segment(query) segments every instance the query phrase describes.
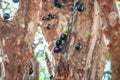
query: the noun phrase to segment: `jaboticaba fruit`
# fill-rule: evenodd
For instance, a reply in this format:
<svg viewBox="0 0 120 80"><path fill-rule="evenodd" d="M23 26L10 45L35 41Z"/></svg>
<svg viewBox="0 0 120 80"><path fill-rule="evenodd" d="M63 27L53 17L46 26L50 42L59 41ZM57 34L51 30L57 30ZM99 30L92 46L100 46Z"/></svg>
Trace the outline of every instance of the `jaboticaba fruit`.
<svg viewBox="0 0 120 80"><path fill-rule="evenodd" d="M79 0L77 3L76 1L75 7L76 7L78 11L83 11L84 10L83 3L82 4Z"/></svg>
<svg viewBox="0 0 120 80"><path fill-rule="evenodd" d="M62 3L58 0L54 0L54 4L57 8L61 8L62 7Z"/></svg>
<svg viewBox="0 0 120 80"><path fill-rule="evenodd" d="M75 43L75 49L77 50L81 50L83 47L84 46L80 43Z"/></svg>
<svg viewBox="0 0 120 80"><path fill-rule="evenodd" d="M18 0L11 0L15 3L18 3L20 1Z"/></svg>
<svg viewBox="0 0 120 80"><path fill-rule="evenodd" d="M45 20L48 19L44 16L43 15L42 20Z"/></svg>
<svg viewBox="0 0 120 80"><path fill-rule="evenodd" d="M50 80L53 79L53 75L50 75L49 79L50 77Z"/></svg>
<svg viewBox="0 0 120 80"><path fill-rule="evenodd" d="M66 40L67 39L67 35L64 33L63 32L60 36L60 40Z"/></svg>
<svg viewBox="0 0 120 80"><path fill-rule="evenodd" d="M8 13L4 13L3 16L4 19L9 19L10 18L10 14Z"/></svg>
<svg viewBox="0 0 120 80"><path fill-rule="evenodd" d="M53 50L55 54L56 53L59 53L61 51L60 47L56 46L55 46Z"/></svg>
<svg viewBox="0 0 120 80"><path fill-rule="evenodd" d="M76 9L79 11L83 11L84 9L84 7L82 6L80 6Z"/></svg>
<svg viewBox="0 0 120 80"><path fill-rule="evenodd" d="M60 40L58 40L55 42L56 46L60 46L62 43L62 41Z"/></svg>
<svg viewBox="0 0 120 80"><path fill-rule="evenodd" d="M30 76L33 72L33 68L30 67L29 70L29 74Z"/></svg>
<svg viewBox="0 0 120 80"><path fill-rule="evenodd" d="M49 12L48 15L49 20L50 19L54 19L55 17L55 15Z"/></svg>
<svg viewBox="0 0 120 80"><path fill-rule="evenodd" d="M51 28L51 24L47 24L45 25L46 29L50 29Z"/></svg>

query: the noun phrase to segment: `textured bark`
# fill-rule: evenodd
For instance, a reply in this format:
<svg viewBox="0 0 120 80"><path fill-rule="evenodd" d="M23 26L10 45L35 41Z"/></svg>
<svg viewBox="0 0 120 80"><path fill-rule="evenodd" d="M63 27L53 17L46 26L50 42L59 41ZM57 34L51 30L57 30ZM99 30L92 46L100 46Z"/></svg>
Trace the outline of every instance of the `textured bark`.
<svg viewBox="0 0 120 80"><path fill-rule="evenodd" d="M0 18L0 39L1 43L0 48L2 45L2 54L3 60L5 67L5 80L28 80L30 79L34 80L38 80L38 65L36 61L35 57L33 53L32 46L36 29L37 29L38 21L39 21L40 1L38 0L20 0L20 4L19 9L17 13L17 14L12 21L4 20ZM29 75L29 67L33 67L34 72L35 70L34 76ZM37 66L34 66L35 65Z"/></svg>
<svg viewBox="0 0 120 80"><path fill-rule="evenodd" d="M49 11L50 12L51 12L57 16L55 19L49 20L43 21L45 20L41 20L41 25L43 33L49 45L48 48L49 48L51 52L47 52L49 72L53 75L55 80L101 80L103 73L104 64L107 51L107 47L104 41L105 41L105 36L103 32L104 28L102 24L103 22L106 23L102 18L101 9L98 2L95 0L93 1L89 0L85 0L83 1L85 10L82 12L77 12L77 10L71 10L70 7L76 0L63 0L64 6L60 9L55 7L54 4L54 0L43 0L42 12L41 17L47 15ZM72 27L72 31L69 31L69 34L68 39L61 52L62 53L57 54L52 51L54 45L54 42L58 39L60 34L63 33L64 29L69 27ZM83 47L83 49L79 51L76 51L74 48L74 44L76 43L78 42L82 43ZM52 28L49 30L46 29L45 26L48 23L52 25Z"/></svg>
<svg viewBox="0 0 120 80"><path fill-rule="evenodd" d="M114 0L81 0L84 4L84 10L83 12L79 12L76 10L71 10L71 8L70 8L74 2L79 0L59 0L63 3L63 7L60 9L55 7L54 4L54 0L21 0L21 2L20 7L18 11L18 15L15 17L13 21L8 21L0 19L0 36L4 53L5 59L3 59L5 66L5 73L7 77L4 78L7 80L22 80L23 78L23 74L27 75L28 73L28 68L30 65L30 60L33 56L32 48L32 44L38 21L39 21L39 14L40 16L40 23L43 33L48 44L46 51L48 66L50 74L53 75L53 80L101 80L103 73L105 59L108 52L108 47L109 49L109 53L111 54L112 64L112 80L119 80L119 76L120 72L119 68L120 64L119 53L120 37L119 33L120 31L119 26L120 24L118 18L118 14L116 6ZM53 49L54 43L57 39L59 39L60 34L64 32L65 27L69 29L67 41L63 46L63 50L59 54L53 53ZM42 17L47 15L49 11L56 15L55 19L47 20L42 20ZM83 49L79 51L74 50L74 45L77 41L78 42L82 43L83 47ZM52 25L51 29L47 30L44 26L49 23ZM32 80L38 80L38 78L37 77ZM25 77L25 80L28 80L28 77ZM71 28L73 30L70 30L70 26ZM42 7L42 11L40 10ZM6 56L7 54L8 58ZM40 13L38 12L41 11Z"/></svg>
<svg viewBox="0 0 120 80"><path fill-rule="evenodd" d="M120 42L120 37L119 33L120 31L119 27L120 25L119 18L116 6L114 5L116 5L114 0L109 1L105 0L106 1L98 0L102 9L101 9L103 13L105 20L106 18L107 26L105 30L105 34L106 36L109 40L110 44L108 45L109 47L109 52L111 56L112 66L112 80L119 80L120 78L119 73L120 75L120 71L119 68L120 70L120 65L119 60L120 62L119 55L120 57L119 51L120 53L120 46L119 48Z"/></svg>
<svg viewBox="0 0 120 80"><path fill-rule="evenodd" d="M104 64L106 56L106 53L110 52L112 63L112 80L119 80L119 73L120 75L119 66L120 66L119 61L120 61L119 56L120 49L119 48L120 41L119 28L118 14L115 2L115 0L82 0L84 4L85 9L82 13L70 10L70 7L74 1L78 1L76 0L69 0L63 1L64 5L61 9L55 8L53 0L44 0L43 2L42 11L42 15L47 15L49 11L57 15L57 18L52 20L44 21L41 20L41 26L46 39L49 44L48 48L52 51L46 54L52 56L52 60L49 60L48 64L50 72L53 75L55 80L101 80L103 73ZM62 33L64 28L68 28L69 26L72 27L72 31L69 31L70 35L71 34L67 41L67 45L64 45L65 50L58 54L53 53L52 50L55 40L59 38L59 35ZM75 51L74 47L74 43L76 43L77 42L81 42L84 46L82 50L80 51ZM44 28L45 24L46 24L49 23L53 25L53 26L50 31ZM77 17L75 17L76 12L77 13ZM48 55L48 59L50 59L50 58Z"/></svg>

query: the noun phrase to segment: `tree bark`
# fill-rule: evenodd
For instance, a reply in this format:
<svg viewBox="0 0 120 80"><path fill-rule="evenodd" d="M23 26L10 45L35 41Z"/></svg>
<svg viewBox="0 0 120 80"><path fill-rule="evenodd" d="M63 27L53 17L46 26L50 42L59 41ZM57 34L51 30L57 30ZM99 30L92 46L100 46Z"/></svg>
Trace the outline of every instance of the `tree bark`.
<svg viewBox="0 0 120 80"><path fill-rule="evenodd" d="M32 77L32 80L38 80L38 66L37 61L33 53L32 47L35 33L38 25L40 10L40 1L38 0L20 0L19 10L18 10L17 14L12 21L6 20L2 20L4 19L0 18L0 39L2 52L3 62L5 66L5 80L30 80ZM29 75L29 67L32 67L34 71L34 75L35 76ZM37 66L34 66L35 65Z"/></svg>
<svg viewBox="0 0 120 80"><path fill-rule="evenodd" d="M33 56L32 45L34 37L35 32L37 28L37 24L39 20L39 14L40 16L40 23L39 23L41 27L46 40L48 43L46 51L47 61L50 74L53 75L53 80L101 80L103 75L104 64L106 57L107 53L109 52L111 56L112 66L112 80L119 80L119 72L120 74L119 68L120 64L119 53L120 38L119 31L119 21L118 14L115 2L115 0L80 0L82 1L84 6L84 10L83 12L79 12L75 9L71 10L71 6L78 0L60 0L60 3L62 3L62 7L60 8L55 7L54 2L54 0L21 0L20 5L20 7L17 14L18 14L14 19L13 21L4 20L0 18L0 32L1 46L4 59L3 59L5 66L5 80L28 80L28 77L25 75L29 76L28 75L28 69L30 65L30 61ZM64 29L68 29L68 35L67 40L63 45L62 51L59 54L53 53L53 47L55 46L55 42L64 31ZM46 20L42 20L42 17L48 15L48 11L56 15L55 16L54 19ZM75 43L77 43L80 42L83 46L82 50L78 51L76 51L74 47ZM51 24L53 26L49 30L45 28L46 23L47 24ZM32 80L38 80L37 76ZM37 71L36 74L38 74Z"/></svg>
<svg viewBox="0 0 120 80"><path fill-rule="evenodd" d="M43 2L41 18L46 15L50 12L51 12L57 16L55 19L49 20L43 21L45 20L41 20L41 27L44 35L49 45L48 48L49 48L51 52L47 52L48 58L49 63L48 61L49 72L53 75L55 80L101 80L103 75L104 64L108 50L110 54L112 62L112 80L118 80L119 78L119 42L119 29L118 14L115 2L115 0L107 1L109 0L82 0L84 7L85 8L83 12L78 12L75 10L71 11L70 6L76 1L78 0L68 0L61 2L65 5L60 9L55 7L54 2L54 0L44 0ZM69 35L67 40L66 45L65 44L61 53L57 54L52 51L54 46L54 42L58 39L60 34L63 33L64 29L68 28L69 29L68 27L72 27L72 30L67 32L71 35ZM78 42L82 43L83 47L83 49L79 51L74 50L74 44ZM49 23L53 27L49 30L45 29L45 25ZM63 0L58 0L61 1Z"/></svg>

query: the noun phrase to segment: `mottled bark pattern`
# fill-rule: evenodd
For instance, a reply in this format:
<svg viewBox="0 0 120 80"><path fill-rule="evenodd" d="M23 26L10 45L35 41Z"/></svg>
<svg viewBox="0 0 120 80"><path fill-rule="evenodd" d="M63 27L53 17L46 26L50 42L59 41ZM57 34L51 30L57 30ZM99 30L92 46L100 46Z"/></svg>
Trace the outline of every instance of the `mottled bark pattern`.
<svg viewBox="0 0 120 80"><path fill-rule="evenodd" d="M119 59L120 53L119 54L120 50L120 46L119 48L120 44L120 34L119 36L120 32L120 27L119 27L120 25L118 13L115 2L115 0L108 1L106 0L102 1L104 0L98 0L99 4L102 9L101 9L103 13L105 19L106 19L107 24L106 28L107 27L105 30L105 34L108 39L110 40L110 44L108 45L109 47L109 52L111 56L112 66L112 80L119 80L120 78L119 73L120 75L120 65L119 61L120 63L120 57Z"/></svg>
<svg viewBox="0 0 120 80"><path fill-rule="evenodd" d="M48 64L49 70L52 76L53 74L55 80L97 80L101 80L103 73L104 63L107 51L107 48L104 41L105 34L104 36L103 31L104 27L102 27L102 20L101 15L98 15L101 13L101 9L100 9L97 1L95 0L96 1L81 0L84 4L84 8L85 8L83 12L77 12L77 18L71 16L74 16L74 12L70 8L74 2L78 0L61 0L59 1L63 1L64 6L60 9L55 7L54 4L53 0L43 0L42 10L41 19L42 19L42 16L44 16L48 14L48 12L51 12L57 16L55 19L50 20L41 20L41 25L42 29L46 39L49 44L49 48L53 54L49 53L46 55L51 55L49 54L53 55L55 60L55 64L53 64L53 62L49 60ZM63 33L64 29L70 26L71 26L72 20L72 18L75 18L75 22L73 24L70 38L70 42L67 42L67 46L68 45L65 50L58 54L52 52L52 48L54 47L54 42L58 39L60 34ZM74 44L76 43L78 42L82 43L83 47L83 49L79 51L76 51L74 48ZM49 23L54 26L49 30L46 29L45 26L48 22ZM50 59L49 56L47 56L48 58L49 59ZM48 6L50 7L45 7Z"/></svg>
<svg viewBox="0 0 120 80"><path fill-rule="evenodd" d="M115 0L80 0L83 2L84 6L84 11L82 12L78 12L75 10L71 10L71 7L74 2L79 0L59 0L62 4L62 8L58 8L54 6L54 0L21 0L20 8L19 8L18 12L18 16L15 17L13 21L9 21L0 19L0 38L1 38L4 51L4 54L7 54L9 60L8 60L4 62L6 71L6 80L22 80L23 76L23 74L27 74L28 72L27 71L30 64L29 65L31 59L33 55L32 48L32 44L35 32L37 27L37 23L39 19L39 14L40 16L40 24L45 38L49 45L47 46L49 49L47 53L46 52L47 58L49 71L52 76L53 74L53 80L101 80L103 73L104 64L106 56L106 53L108 53L108 47L109 49L109 53L111 54L112 64L112 80L119 80L120 78L119 76L120 72L120 63L119 54L120 50L119 48L120 42L120 38L119 31L120 33L119 25L118 21L119 22L117 9L115 4ZM72 27L72 31L69 31L70 36L67 41L62 52L58 54L54 53L53 54L53 49L55 41L60 38L59 37L61 33L63 33L64 29L68 28L70 26ZM56 15L54 19L46 20L42 20L42 17L48 15L48 11L49 12ZM74 44L76 43L79 42L83 45L83 49L79 51L74 50ZM45 28L46 23L47 24L51 24L52 26L49 30ZM28 77L25 77L25 80L28 80ZM105 43L108 39L109 43ZM34 80L37 80L37 78L34 78ZM41 11L40 13L38 12Z"/></svg>
<svg viewBox="0 0 120 80"><path fill-rule="evenodd" d="M112 76L112 80L118 80L119 78L119 49L119 30L118 15L116 5L114 0L109 1L105 0L101 0L87 1L83 0L85 9L84 12L78 14L76 21L74 24L72 32L70 46L66 48L70 49L69 50L69 56L67 59L64 57L66 54L67 53L61 54L54 54L53 52L54 57L56 60L56 64L59 63L57 68L59 68L62 70L56 74L55 79L66 80L79 80L83 79L92 80L101 80L103 73L104 63L106 55L108 48L105 46L109 44L105 44L106 38L110 41L109 47L109 51L111 55L112 63L112 71L113 69ZM56 36L60 37L59 36L63 31L64 27L68 27L69 23L70 17L74 14L69 14L67 12L71 13L73 12L66 8L68 8L72 5L68 3L73 3L73 1L68 1L66 4L64 1L64 6L60 9L56 8L55 6L47 7L47 9L44 9L44 7L46 8L44 4L48 5L47 4L47 3L53 5L53 1L50 0L49 2L45 1L43 1L43 6L42 10L47 12L43 12L43 15L47 13L50 11L54 10L54 12L59 11L57 15L60 17L56 21L50 21L51 24L55 24L55 29L52 28L50 31L44 30L44 28L42 26L44 34L48 42L51 43L50 48L51 49L56 38ZM81 42L84 46L84 48L80 51L75 51L74 48L74 43L76 42ZM70 16L63 20L67 20L67 22L62 23L62 17L66 17L64 16L66 15ZM51 34L53 36L46 37L48 36L47 32ZM47 22L48 21L43 21L43 24L46 24ZM65 26L58 25L61 24L65 24L63 25ZM67 65L65 66L61 66L61 64L63 65ZM59 14L63 14L64 15L59 15ZM68 24L67 26L64 25ZM56 31L59 30L60 32ZM61 61L62 58L62 63Z"/></svg>
<svg viewBox="0 0 120 80"><path fill-rule="evenodd" d="M7 54L9 62L5 62L4 60L5 68L5 80L30 80L28 79L32 78L32 80L38 80L38 62L37 64L36 59L33 53L32 46L34 38L35 32L36 31L39 19L39 17L40 5L39 7L40 1L38 0L20 0L20 4L19 9L17 13L17 14L12 21L4 20L0 18L0 39L1 39L4 52L3 58L5 54L6 56ZM33 68L35 72L33 78L29 74L29 67L33 67ZM37 66L34 66L35 65Z"/></svg>

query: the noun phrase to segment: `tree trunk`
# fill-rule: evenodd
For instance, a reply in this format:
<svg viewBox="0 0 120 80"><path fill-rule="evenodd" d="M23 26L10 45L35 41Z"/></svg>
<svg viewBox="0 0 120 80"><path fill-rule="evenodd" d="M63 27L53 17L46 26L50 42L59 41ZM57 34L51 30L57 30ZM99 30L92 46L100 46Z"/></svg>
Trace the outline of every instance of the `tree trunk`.
<svg viewBox="0 0 120 80"><path fill-rule="evenodd" d="M48 47L51 52L47 52L47 56L49 71L54 77L53 79L58 80L101 80L103 75L104 64L108 50L110 54L111 52L112 66L112 80L118 80L119 78L119 51L120 50L118 46L120 42L119 41L118 24L119 26L118 19L118 14L115 2L114 0L109 1L107 0L80 0L83 2L84 6L84 10L83 12L79 12L75 9L71 10L71 6L78 0L58 0L61 4L62 2L62 7L58 8L54 5L54 0L43 0L42 7L41 21L40 22L43 33L49 45ZM62 45L63 47L61 52L57 54L53 52L53 48L55 45L55 41L59 39L60 34L64 33L64 29L68 29L68 37L66 42ZM47 20L43 20L43 16L49 15L48 14L48 12L52 12L51 13L56 15L57 16L53 19ZM79 51L76 51L74 47L75 43L77 43L79 42L83 45L83 49ZM47 30L45 27L46 24L51 24L51 29ZM115 65L117 64L118 66Z"/></svg>
<svg viewBox="0 0 120 80"><path fill-rule="evenodd" d="M2 51L3 60L5 67L5 80L28 80L30 77L29 72L30 62L37 61L30 58L35 58L33 54L32 45L34 37L35 31L36 31L39 19L39 14L40 16L40 23L43 33L48 44L46 51L47 61L50 74L53 75L53 79L56 80L101 80L103 75L104 63L106 58L106 54L109 52L111 54L112 66L112 80L119 80L119 72L120 74L119 68L120 64L119 63L119 48L120 40L119 29L118 14L115 2L114 0L81 0L81 3L82 1L84 7L84 11L80 12L75 8L76 7L70 8L79 0L60 0L61 6L59 6L55 7L54 2L54 0L21 0L19 8L17 15L12 21L4 20L0 18L0 47ZM59 53L55 53L53 52L53 48L55 45L55 41L58 40L61 34L64 33L64 29L67 29L68 31L67 35L67 39L62 46L62 51ZM47 20L43 20L43 16L49 15L48 14L48 12L55 14L54 19L51 19L47 18ZM83 47L81 50L76 50L74 47L76 43L81 43ZM35 70L34 80L38 80L38 74L37 70ZM46 23L51 25L51 29L46 29L45 27ZM35 68L34 69L37 69L37 67Z"/></svg>
<svg viewBox="0 0 120 80"><path fill-rule="evenodd" d="M19 10L18 10L17 14L12 21L6 20L2 20L4 19L0 18L0 43L1 41L0 47L2 51L3 62L5 67L5 75L1 75L3 76L2 80L34 80L38 80L38 66L37 61L33 53L32 47L35 33L38 25L40 10L40 1L38 0L20 0ZM29 68L32 67L34 71L34 76L30 75L29 74ZM35 65L37 66L34 66Z"/></svg>

